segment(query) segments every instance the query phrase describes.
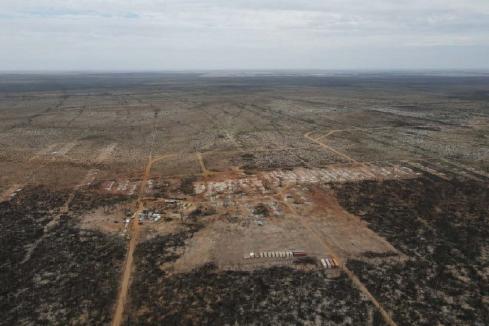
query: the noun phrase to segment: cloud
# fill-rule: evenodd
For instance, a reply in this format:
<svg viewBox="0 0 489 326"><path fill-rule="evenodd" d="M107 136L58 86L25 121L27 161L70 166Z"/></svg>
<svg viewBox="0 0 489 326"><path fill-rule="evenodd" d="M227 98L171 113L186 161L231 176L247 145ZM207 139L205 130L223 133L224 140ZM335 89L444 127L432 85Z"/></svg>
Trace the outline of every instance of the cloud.
<svg viewBox="0 0 489 326"><path fill-rule="evenodd" d="M0 0L0 70L61 69L132 69L299 68L395 68L409 63L413 68L438 65L443 62L445 68L488 67L489 29L489 1L483 0L409 0L366 0L316 0L306 1L284 0L239 0L233 1L159 0L106 0L64 1L54 0L20 1ZM459 58L464 48L469 52L470 62ZM407 56L413 54L422 62L414 62Z"/></svg>

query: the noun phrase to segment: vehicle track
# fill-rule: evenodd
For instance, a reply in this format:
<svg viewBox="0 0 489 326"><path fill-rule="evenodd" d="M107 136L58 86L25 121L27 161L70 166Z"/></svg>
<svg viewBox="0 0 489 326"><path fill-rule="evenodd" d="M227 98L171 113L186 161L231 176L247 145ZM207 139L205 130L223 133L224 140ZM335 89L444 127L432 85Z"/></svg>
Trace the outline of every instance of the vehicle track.
<svg viewBox="0 0 489 326"><path fill-rule="evenodd" d="M138 243L140 232L139 224L137 220L138 215L144 208L144 199L145 187L150 176L151 169L154 163L176 155L174 154L159 156L153 159L152 152L150 152L146 166L143 175L139 190L138 197L136 204L136 210L133 215L129 227L129 234L130 240L128 245L128 249L125 261L123 267L123 272L121 276L121 280L114 313L112 320L112 326L117 326L121 325L124 314L125 304L126 306L128 292L131 280L131 278L134 262L134 253ZM153 141L155 137L153 133Z"/></svg>
<svg viewBox="0 0 489 326"><path fill-rule="evenodd" d="M428 162L435 165L440 165L439 162L440 162L446 165L452 166L451 173L467 178L480 181L487 181L489 178L489 174L469 166L445 158L441 156L436 156L436 154L424 148L407 143L401 143L383 135L374 135L370 133L365 133L365 138L375 142L384 143L390 146L409 153L423 157L425 162Z"/></svg>
<svg viewBox="0 0 489 326"><path fill-rule="evenodd" d="M82 187L86 180L93 172L93 170L89 170L84 178L81 183L75 186L69 194L68 197L59 211L53 218L49 223L44 226L42 236L35 241L35 242L30 245L25 255L20 264L26 263L31 257L34 251L37 247L48 235L49 231L55 227L60 221L61 217L69 212L69 208L71 203L75 196L78 189Z"/></svg>
<svg viewBox="0 0 489 326"><path fill-rule="evenodd" d="M346 154L343 153L320 141L315 138L314 138L309 135L313 132L312 131L304 134L304 137L309 140L316 143L317 144L327 150L351 162L356 163L360 163Z"/></svg>
<svg viewBox="0 0 489 326"><path fill-rule="evenodd" d="M129 241L126 257L122 269L123 271L121 277L120 284L111 325L116 326L121 325L124 313L133 267L134 253L138 243L140 230L137 218L139 214L144 208L144 192L147 181L150 175L152 165L157 161L163 159L163 156L153 160L152 153L156 138L156 119L153 123L151 143L150 144L150 150L140 186L136 203L136 210L132 216L131 221L128 227L130 240Z"/></svg>
<svg viewBox="0 0 489 326"><path fill-rule="evenodd" d="M383 307L383 306L370 292L367 288L354 273L350 270L339 256L335 252L331 244L318 234L315 228L307 223L287 201L285 197L285 192L279 193L279 198L292 214L293 218L319 242L323 248L324 252L326 252L338 262L340 268L348 277L357 289L362 292L377 309L388 326L398 326L389 314Z"/></svg>
<svg viewBox="0 0 489 326"><path fill-rule="evenodd" d="M197 159L198 161L202 171L202 176L205 178L211 175L211 173L206 167L201 153L199 152L196 153Z"/></svg>

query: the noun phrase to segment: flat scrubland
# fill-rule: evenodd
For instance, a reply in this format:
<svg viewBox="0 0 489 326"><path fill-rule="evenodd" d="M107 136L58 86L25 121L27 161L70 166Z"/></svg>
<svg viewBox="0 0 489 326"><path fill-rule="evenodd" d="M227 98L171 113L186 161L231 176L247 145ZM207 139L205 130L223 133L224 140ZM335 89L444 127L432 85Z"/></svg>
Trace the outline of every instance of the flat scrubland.
<svg viewBox="0 0 489 326"><path fill-rule="evenodd" d="M222 76L207 74L154 74L131 74L0 75L0 324L7 325L178 325L264 325L268 324L341 325L489 325L489 76L466 76L375 74L312 76L302 75ZM320 259L334 259L340 266L325 269ZM307 254L301 258L282 255L295 249Z"/></svg>

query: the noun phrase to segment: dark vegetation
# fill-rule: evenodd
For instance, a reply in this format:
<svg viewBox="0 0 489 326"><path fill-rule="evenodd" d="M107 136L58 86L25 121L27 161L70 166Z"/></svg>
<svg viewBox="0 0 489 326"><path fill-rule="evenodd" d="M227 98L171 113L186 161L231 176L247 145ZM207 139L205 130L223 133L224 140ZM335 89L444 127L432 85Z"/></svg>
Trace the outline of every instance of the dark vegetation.
<svg viewBox="0 0 489 326"><path fill-rule="evenodd" d="M259 203L254 207L253 212L256 216L257 215L264 217L268 217L270 214L269 209L265 204L261 203Z"/></svg>
<svg viewBox="0 0 489 326"><path fill-rule="evenodd" d="M112 308L116 295L121 264L124 258L125 248L123 239L107 236L97 232L80 230L74 225L72 217L63 214L58 222L44 234L44 226L52 220L54 212L66 201L67 194L53 193L41 188L23 190L14 201L0 203L0 226L2 234L0 249L1 258L0 271L0 310L2 317L0 324L7 325L36 325L101 324L110 322ZM33 250L31 255L27 255L30 246Z"/></svg>
<svg viewBox="0 0 489 326"><path fill-rule="evenodd" d="M338 185L336 191L341 204L351 212L360 215L368 222L370 227L385 238L409 257L406 263L385 262L379 265L368 264L358 260L349 261L348 265L360 278L374 295L391 311L396 322L401 325L433 325L437 324L454 325L487 325L489 321L489 306L487 302L489 294L488 268L489 228L489 190L486 184L472 181L453 180L449 182L436 178L422 178L414 180L377 182L365 182L354 184Z"/></svg>
<svg viewBox="0 0 489 326"><path fill-rule="evenodd" d="M162 236L140 244L136 250L136 269L135 278L130 291L130 306L125 325L254 325L274 325L318 323L322 325L352 325L363 324L368 317L369 311L374 312L370 304L351 284L348 278L342 274L339 278L327 280L321 270L306 272L286 267L277 267L250 272L228 271L220 271L212 264L207 264L188 273L173 274L165 271L162 266L173 263L180 256L186 241L200 228L192 225L188 230L179 233ZM377 325L383 324L379 319Z"/></svg>
<svg viewBox="0 0 489 326"><path fill-rule="evenodd" d="M44 226L51 221L53 212L63 205L67 197L65 193L51 192L42 187L35 187L33 188L27 188L17 194L15 198L10 201L5 201L0 203L0 247L1 259L0 272L2 276L0 280L2 284L2 294L6 288L3 287L9 285L7 281L9 273L14 273L14 266L21 261L26 253L25 246L33 242L43 235Z"/></svg>
<svg viewBox="0 0 489 326"><path fill-rule="evenodd" d="M102 207L109 209L115 205L123 203L131 199L131 197L123 195L103 194L91 191L85 191L81 190L77 191L73 199L70 203L69 208L77 213L81 213L92 210Z"/></svg>
<svg viewBox="0 0 489 326"><path fill-rule="evenodd" d="M312 256L305 256L303 257L298 257L293 260L293 263L299 265L319 265L319 262L317 258Z"/></svg>
<svg viewBox="0 0 489 326"><path fill-rule="evenodd" d="M255 159L255 155L252 153L245 153L241 155L241 157L243 160L244 161L253 161L251 160Z"/></svg>
<svg viewBox="0 0 489 326"><path fill-rule="evenodd" d="M197 180L197 177L195 176L187 176L189 177L184 177L181 181L180 189L184 194L189 195L193 195L193 191L194 191L193 187L193 183Z"/></svg>
<svg viewBox="0 0 489 326"><path fill-rule="evenodd" d="M379 252L365 251L367 252L363 252L362 255L363 256L367 258L382 258L393 257L398 256L398 254L394 252L385 252L377 253Z"/></svg>
<svg viewBox="0 0 489 326"><path fill-rule="evenodd" d="M174 153L191 148L204 154L211 171L230 166L241 166L248 175L271 169L289 170L300 166L317 167L345 162L302 136L309 131L315 137L335 129L352 129L321 140L359 161L374 162L427 159L422 164L452 177L451 172L484 179L482 175L444 163L447 159L488 173L487 136L489 75L470 76L423 75L373 72L360 74L336 73L323 76L276 75L212 77L184 73L0 75L0 188L4 190L15 184L24 184L24 174L34 181L61 187L78 183L77 176L84 170L99 168L107 178L140 177L142 159L151 151L156 154ZM391 254L368 253L347 264L401 325L488 325L488 185L464 180L464 176L451 182L425 179L410 181L336 185L341 204L370 223L371 227L410 258L403 263ZM0 325L30 325L109 324L125 248L123 239L78 229L74 221L86 211L102 207L111 210L135 198L98 193L95 183L88 189L79 189L70 204L70 212L44 231L46 225L58 215L69 194L35 187L23 190L12 201L0 203ZM335 280L315 269L309 258L295 260L292 268L263 269L252 272L221 272L210 264L184 274L171 274L172 264L185 249L184 244L199 228L189 224L188 230L139 243L136 255L137 270L129 298L131 305L126 313L131 324L275 324L380 324L382 319L342 275ZM167 184L155 183L152 196L185 198L173 188L191 197L196 176ZM196 162L189 164L162 166L151 176L195 174ZM100 150L111 143L118 143L109 160L96 164ZM210 210L198 209L186 221L203 221ZM230 223L247 222L235 213L222 216ZM233 145L223 132L235 139L240 151L228 154ZM54 154L66 145L63 155ZM69 151L68 141L77 143ZM376 127L397 127L383 130Z"/></svg>
<svg viewBox="0 0 489 326"><path fill-rule="evenodd" d="M216 214L216 212L215 208L211 207L209 207L199 206L189 214L189 218L194 220L200 217L204 217L209 216Z"/></svg>
<svg viewBox="0 0 489 326"><path fill-rule="evenodd" d="M168 196L168 192L170 188L170 184L166 182L156 182L153 188L153 196L158 197L166 197Z"/></svg>

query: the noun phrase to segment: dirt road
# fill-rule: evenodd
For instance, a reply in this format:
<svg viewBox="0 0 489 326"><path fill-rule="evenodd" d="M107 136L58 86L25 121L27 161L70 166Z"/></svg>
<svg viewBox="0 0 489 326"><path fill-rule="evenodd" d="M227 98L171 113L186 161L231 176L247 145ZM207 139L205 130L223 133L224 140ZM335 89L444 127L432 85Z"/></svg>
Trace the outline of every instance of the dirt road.
<svg viewBox="0 0 489 326"><path fill-rule="evenodd" d="M143 202L144 188L148 179L153 161L150 153L148 160L140 187L137 202L137 208L131 219L129 227L129 235L130 239L127 253L123 268L123 273L121 277L119 292L117 299L116 307L112 321L112 325L115 326L121 325L128 291L133 267L133 260L134 252L138 242L139 236L139 231L138 214L142 211L144 206Z"/></svg>
<svg viewBox="0 0 489 326"><path fill-rule="evenodd" d="M331 245L319 234L317 232L314 227L308 224L304 219L300 217L296 210L287 202L285 198L285 194L280 194L279 198L280 198L283 203L289 210L298 223L304 227L308 232L311 235L322 245L324 253L326 252L337 261L340 267L345 273L356 287L365 295L378 310L381 315L386 323L390 326L398 326L383 307L381 303L376 299L359 279L346 265L343 261L335 252L332 245Z"/></svg>
<svg viewBox="0 0 489 326"><path fill-rule="evenodd" d="M358 163L359 162L349 156L339 151L324 143L314 138L309 135L313 132L309 132L305 134L304 133L304 137L309 140L314 142L327 150L349 161L354 163Z"/></svg>
<svg viewBox="0 0 489 326"><path fill-rule="evenodd" d="M151 152L148 158L148 162L145 168L138 195L137 203L136 204L137 208L131 219L129 227L129 233L130 239L126 259L124 263L123 270L121 277L120 286L116 304L116 307L112 321L112 326L117 326L121 325L124 312L125 305L127 301L127 295L131 279L133 267L134 253L138 243L140 231L138 220L139 213L144 209L144 201L145 187L150 176L151 169L154 163L155 163L169 157L174 156L174 154L160 156L153 159Z"/></svg>
<svg viewBox="0 0 489 326"><path fill-rule="evenodd" d="M353 163L357 164L361 167L362 167L364 172L370 175L375 178L378 178L373 174L369 171L369 167L364 163L356 160L346 154L341 152L322 142L317 139L321 138L322 137L316 138L314 138L309 135L313 132L312 131L304 134L304 137L309 140L314 142L323 148ZM335 132L341 131L343 130L331 130L326 136L330 135Z"/></svg>
<svg viewBox="0 0 489 326"><path fill-rule="evenodd" d="M211 173L206 167L201 153L199 152L197 152L196 155L202 171L202 175L205 177L208 177Z"/></svg>
<svg viewBox="0 0 489 326"><path fill-rule="evenodd" d="M135 217L132 219L129 233L131 237L128 248L126 259L124 263L123 272L121 280L121 284L119 290L116 307L112 321L112 325L116 326L121 325L124 313L124 309L127 299L127 295L129 287L133 266L133 259L135 248L136 248L139 236L139 225L137 221L137 214L139 214L142 209L142 207L135 212Z"/></svg>

